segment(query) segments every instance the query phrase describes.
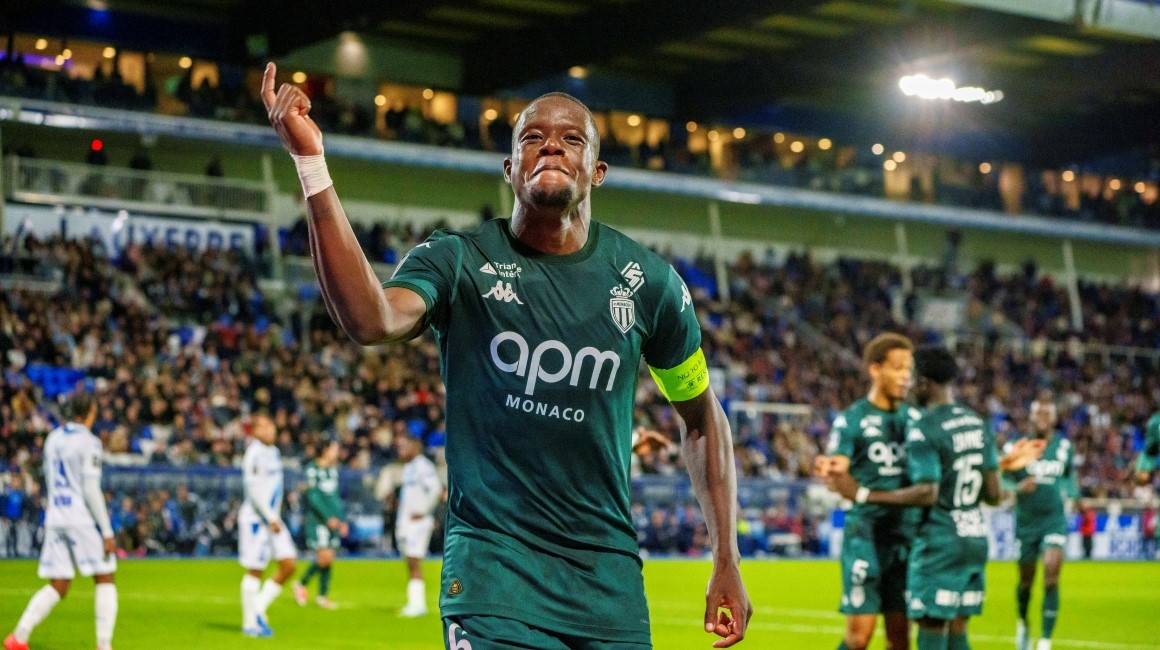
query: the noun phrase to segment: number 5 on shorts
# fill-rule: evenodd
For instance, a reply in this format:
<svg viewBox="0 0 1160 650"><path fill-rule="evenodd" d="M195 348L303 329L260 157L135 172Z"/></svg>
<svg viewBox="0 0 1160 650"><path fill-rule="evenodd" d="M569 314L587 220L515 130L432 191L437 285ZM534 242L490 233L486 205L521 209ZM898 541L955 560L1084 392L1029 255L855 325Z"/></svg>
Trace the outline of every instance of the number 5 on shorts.
<svg viewBox="0 0 1160 650"><path fill-rule="evenodd" d="M451 623L448 627L448 650L472 650L472 646L466 638L456 641L456 634L457 630L462 630L459 625L455 623ZM463 636L466 636L465 631Z"/></svg>

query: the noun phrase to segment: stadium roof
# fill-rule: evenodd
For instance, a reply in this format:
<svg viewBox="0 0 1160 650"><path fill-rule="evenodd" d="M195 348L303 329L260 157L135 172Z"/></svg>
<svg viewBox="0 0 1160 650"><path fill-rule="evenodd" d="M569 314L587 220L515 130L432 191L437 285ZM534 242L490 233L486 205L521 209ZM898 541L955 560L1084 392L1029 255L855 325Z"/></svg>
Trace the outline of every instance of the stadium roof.
<svg viewBox="0 0 1160 650"><path fill-rule="evenodd" d="M1131 152L1141 161L1160 152L1160 40L1090 25L1094 20L1060 21L968 6L981 0L728 0L677 2L670 0L252 0L181 0L159 3L142 0L59 0L39 3L8 3L15 28L69 30L93 39L94 19L63 19L67 9L112 15L101 19L106 26L117 24L117 13L195 27L200 35L177 42L238 60L253 51L252 34L266 33L270 55L282 55L349 30L455 56L461 71L458 92L473 95L532 92L563 84L592 103L616 104L618 94L630 109L634 87L662 98L664 117L808 132L845 141L876 142L1061 165ZM951 78L959 85L1002 91L1003 100L989 104L925 100L902 95L899 79L912 74ZM568 69L583 65L588 77L569 81ZM145 35L106 29L110 35L129 41ZM1137 2L1152 11L1149 0L1107 0L1103 4Z"/></svg>

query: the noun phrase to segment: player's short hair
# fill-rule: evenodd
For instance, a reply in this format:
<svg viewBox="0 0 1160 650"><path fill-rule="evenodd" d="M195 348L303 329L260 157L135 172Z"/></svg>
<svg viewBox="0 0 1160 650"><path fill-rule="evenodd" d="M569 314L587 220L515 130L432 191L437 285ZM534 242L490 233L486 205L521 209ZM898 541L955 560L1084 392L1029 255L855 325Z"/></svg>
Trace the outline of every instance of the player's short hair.
<svg viewBox="0 0 1160 650"><path fill-rule="evenodd" d="M600 149L600 138L594 114L583 102L574 96L562 91L552 91L539 96L530 102L519 114L516 120L517 126L529 107L543 99L555 97L566 99L578 105L584 110L586 118L586 127L589 143L593 150L593 159L599 159ZM514 130L512 137L512 147L515 151L518 135L518 130Z"/></svg>
<svg viewBox="0 0 1160 650"><path fill-rule="evenodd" d="M80 420L87 417L93 407L96 403L96 397L94 393L82 390L77 390L70 395L65 406L65 416L70 419L75 420Z"/></svg>
<svg viewBox="0 0 1160 650"><path fill-rule="evenodd" d="M924 377L937 384L948 384L956 378L959 370L957 362L952 354L943 346L925 346L916 350L914 354L914 365L916 374L920 377Z"/></svg>
<svg viewBox="0 0 1160 650"><path fill-rule="evenodd" d="M913 350L914 346L908 337L892 332L885 332L875 336L863 349L863 362L866 367L875 364L880 364L884 362L891 351L898 349Z"/></svg>
<svg viewBox="0 0 1160 650"><path fill-rule="evenodd" d="M1029 408L1035 408L1037 404L1039 404L1045 407L1050 407L1054 409L1058 412L1059 410L1055 395L1050 389L1042 389L1038 391Z"/></svg>

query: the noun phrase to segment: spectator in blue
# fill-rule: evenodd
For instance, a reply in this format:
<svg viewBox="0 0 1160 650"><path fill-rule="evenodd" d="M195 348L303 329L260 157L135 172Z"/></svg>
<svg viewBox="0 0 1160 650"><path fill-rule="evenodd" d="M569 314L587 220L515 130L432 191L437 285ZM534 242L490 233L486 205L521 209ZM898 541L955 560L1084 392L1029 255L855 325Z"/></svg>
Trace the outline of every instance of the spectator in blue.
<svg viewBox="0 0 1160 650"><path fill-rule="evenodd" d="M25 507L26 494L23 488L23 476L18 472L12 472L9 476L8 483L5 490L3 504L3 518L6 524L6 557L18 557L18 533L19 527Z"/></svg>

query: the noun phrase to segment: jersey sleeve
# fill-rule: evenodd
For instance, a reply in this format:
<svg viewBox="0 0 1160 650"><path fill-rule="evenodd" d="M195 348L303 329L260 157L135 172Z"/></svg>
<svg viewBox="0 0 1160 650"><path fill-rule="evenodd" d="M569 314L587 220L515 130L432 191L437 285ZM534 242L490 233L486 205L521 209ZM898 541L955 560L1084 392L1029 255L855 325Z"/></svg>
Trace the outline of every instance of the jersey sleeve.
<svg viewBox="0 0 1160 650"><path fill-rule="evenodd" d="M985 422L983 427L984 435L983 464L981 468L984 472L991 471L997 471L999 459L997 443L992 426Z"/></svg>
<svg viewBox="0 0 1160 650"><path fill-rule="evenodd" d="M708 388L709 382L707 363L701 350L701 332L689 290L675 270L670 266L652 324L652 332L642 348L643 355L652 375L665 397L672 401L685 401L698 396Z"/></svg>
<svg viewBox="0 0 1160 650"><path fill-rule="evenodd" d="M102 469L102 449L99 440L94 437L93 440L85 444L82 454L82 479L86 479L95 478L99 481L101 477Z"/></svg>
<svg viewBox="0 0 1160 650"><path fill-rule="evenodd" d="M939 454L937 449L923 430L921 421L911 421L906 432L905 450L909 477L913 484L926 483L940 483L942 478L942 470Z"/></svg>
<svg viewBox="0 0 1160 650"><path fill-rule="evenodd" d="M1067 452L1064 464L1064 473L1062 479L1063 486L1062 492L1067 498L1074 499L1078 498L1080 495L1078 483L1074 465L1075 457L1074 448L1069 441L1064 441L1068 443Z"/></svg>
<svg viewBox="0 0 1160 650"><path fill-rule="evenodd" d="M848 413L842 412L832 422L826 453L831 456L844 456L852 459L855 451L854 446L857 433L849 421Z"/></svg>
<svg viewBox="0 0 1160 650"><path fill-rule="evenodd" d="M424 300L427 310L423 323L424 327L443 322L455 295L456 282L463 254L462 239L442 231L436 231L425 241L409 251L398 264L391 278L382 284L383 288L400 287L412 290Z"/></svg>

